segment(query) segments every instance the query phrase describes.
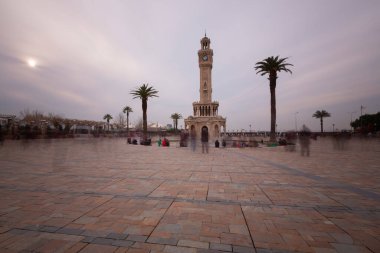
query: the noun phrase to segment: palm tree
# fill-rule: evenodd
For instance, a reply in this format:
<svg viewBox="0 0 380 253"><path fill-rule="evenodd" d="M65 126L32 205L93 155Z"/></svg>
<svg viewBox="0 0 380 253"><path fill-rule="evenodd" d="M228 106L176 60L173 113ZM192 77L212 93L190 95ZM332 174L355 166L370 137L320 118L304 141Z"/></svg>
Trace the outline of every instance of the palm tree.
<svg viewBox="0 0 380 253"><path fill-rule="evenodd" d="M127 135L128 137L129 129L129 113L134 111L132 109L132 108L128 106L125 106L123 109L123 113L126 113L127 115Z"/></svg>
<svg viewBox="0 0 380 253"><path fill-rule="evenodd" d="M313 117L318 118L320 118L321 129L321 133L323 133L323 118L326 117L330 117L331 115L331 114L324 110L319 111L318 109L313 115Z"/></svg>
<svg viewBox="0 0 380 253"><path fill-rule="evenodd" d="M178 120L182 118L182 115L178 113L174 113L171 115L171 119L173 119L174 127L175 131L179 130L178 129Z"/></svg>
<svg viewBox="0 0 380 253"><path fill-rule="evenodd" d="M105 114L107 115L104 115L103 119L106 120L107 120L108 128L108 132L109 130L109 122L112 118L113 117L109 114Z"/></svg>
<svg viewBox="0 0 380 253"><path fill-rule="evenodd" d="M149 84L144 84L134 90L131 91L130 94L133 95L133 98L140 98L142 101L143 121L143 126L144 140L146 140L147 134L147 102L149 97L158 97L158 95L155 95L159 92L156 90L151 86L149 88Z"/></svg>
<svg viewBox="0 0 380 253"><path fill-rule="evenodd" d="M277 73L282 71L289 72L292 74L291 70L286 67L294 65L290 64L285 61L289 58L282 58L272 56L267 58L262 61L256 63L255 70L257 70L256 74L261 73L261 77L266 74L269 74L270 88L271 100L271 125L270 142L275 142L276 140L276 100L275 91L276 87Z"/></svg>

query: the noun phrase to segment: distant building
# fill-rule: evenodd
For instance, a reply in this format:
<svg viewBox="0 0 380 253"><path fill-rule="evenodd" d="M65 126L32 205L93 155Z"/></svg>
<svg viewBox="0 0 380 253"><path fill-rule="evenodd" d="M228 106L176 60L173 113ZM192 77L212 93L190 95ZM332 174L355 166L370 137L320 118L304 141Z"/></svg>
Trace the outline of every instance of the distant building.
<svg viewBox="0 0 380 253"><path fill-rule="evenodd" d="M199 137L202 129L208 131L210 140L217 140L220 136L222 127L224 133L226 130L226 119L218 115L219 102L215 101L212 101L212 78L213 55L213 51L210 47L210 40L205 34L205 37L201 39L201 48L198 52L198 56L200 72L200 86L199 90L200 96L200 100L196 102L193 102L193 116L189 116L185 121L185 128L189 130L195 130L196 135Z"/></svg>
<svg viewBox="0 0 380 253"><path fill-rule="evenodd" d="M6 126L15 120L16 116L14 115L4 114L0 114L0 125L2 126Z"/></svg>

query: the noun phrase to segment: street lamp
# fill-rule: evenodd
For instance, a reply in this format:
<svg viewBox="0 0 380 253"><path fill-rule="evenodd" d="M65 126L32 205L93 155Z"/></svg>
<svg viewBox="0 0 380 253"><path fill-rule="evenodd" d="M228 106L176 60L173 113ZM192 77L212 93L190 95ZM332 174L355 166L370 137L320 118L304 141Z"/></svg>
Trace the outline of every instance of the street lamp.
<svg viewBox="0 0 380 253"><path fill-rule="evenodd" d="M356 111L354 112L349 112L351 115L351 119L350 121L351 133L353 129L352 124L352 120L353 114L358 113Z"/></svg>
<svg viewBox="0 0 380 253"><path fill-rule="evenodd" d="M335 124L333 124L333 134L335 129Z"/></svg>
<svg viewBox="0 0 380 253"><path fill-rule="evenodd" d="M296 112L295 115L295 126L296 132L298 132L297 123L297 114L300 112Z"/></svg>

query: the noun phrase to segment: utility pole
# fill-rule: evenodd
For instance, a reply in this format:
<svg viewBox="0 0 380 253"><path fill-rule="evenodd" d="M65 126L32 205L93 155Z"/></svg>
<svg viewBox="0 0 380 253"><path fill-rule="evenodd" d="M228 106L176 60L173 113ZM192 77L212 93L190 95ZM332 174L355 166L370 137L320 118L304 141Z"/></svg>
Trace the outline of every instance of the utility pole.
<svg viewBox="0 0 380 253"><path fill-rule="evenodd" d="M352 118L354 113L358 113L356 112L347 112L351 114L350 125L351 129L351 133L353 131L352 122Z"/></svg>

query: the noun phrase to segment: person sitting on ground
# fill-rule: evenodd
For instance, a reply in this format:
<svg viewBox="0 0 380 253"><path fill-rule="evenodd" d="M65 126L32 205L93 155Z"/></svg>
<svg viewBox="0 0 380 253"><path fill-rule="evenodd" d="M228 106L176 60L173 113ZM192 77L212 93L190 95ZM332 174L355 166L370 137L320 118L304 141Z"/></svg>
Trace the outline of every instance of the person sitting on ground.
<svg viewBox="0 0 380 253"><path fill-rule="evenodd" d="M158 141L157 140L158 147L160 147L162 143L162 141L160 137Z"/></svg>

